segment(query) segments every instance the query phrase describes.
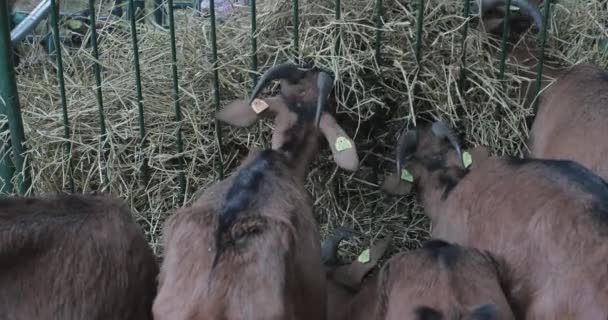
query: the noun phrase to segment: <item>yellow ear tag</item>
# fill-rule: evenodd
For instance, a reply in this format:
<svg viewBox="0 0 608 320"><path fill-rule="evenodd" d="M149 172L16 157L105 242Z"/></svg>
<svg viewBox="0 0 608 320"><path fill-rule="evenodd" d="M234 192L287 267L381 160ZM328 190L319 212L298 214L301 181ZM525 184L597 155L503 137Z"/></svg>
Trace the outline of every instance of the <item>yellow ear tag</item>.
<svg viewBox="0 0 608 320"><path fill-rule="evenodd" d="M82 27L82 23L80 21L72 19L70 19L66 21L66 23L69 29L76 30L81 28Z"/></svg>
<svg viewBox="0 0 608 320"><path fill-rule="evenodd" d="M258 114L262 112L268 108L269 106L264 100L255 98L251 105L251 106L254 111L257 115Z"/></svg>
<svg viewBox="0 0 608 320"><path fill-rule="evenodd" d="M462 155L462 160L465 168L467 168L471 165L473 161L472 156L469 152L465 151L464 151Z"/></svg>
<svg viewBox="0 0 608 320"><path fill-rule="evenodd" d="M512 5L510 7L510 11L520 11L520 8L518 6Z"/></svg>
<svg viewBox="0 0 608 320"><path fill-rule="evenodd" d="M341 136L337 138L335 142L335 149L339 152L350 149L352 148L352 144L350 140L348 138Z"/></svg>
<svg viewBox="0 0 608 320"><path fill-rule="evenodd" d="M357 259L357 261L364 264L370 262L370 249L366 249L361 253Z"/></svg>
<svg viewBox="0 0 608 320"><path fill-rule="evenodd" d="M414 179L413 175L406 169L402 169L401 174L401 180L403 180L410 183L413 183Z"/></svg>

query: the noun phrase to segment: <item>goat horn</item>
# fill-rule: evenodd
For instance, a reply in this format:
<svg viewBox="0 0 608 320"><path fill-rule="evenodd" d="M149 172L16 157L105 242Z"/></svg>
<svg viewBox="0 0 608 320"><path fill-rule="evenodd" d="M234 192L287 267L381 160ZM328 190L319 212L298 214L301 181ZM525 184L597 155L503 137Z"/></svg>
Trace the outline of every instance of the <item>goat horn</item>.
<svg viewBox="0 0 608 320"><path fill-rule="evenodd" d="M542 15L540 11L537 6L529 2L529 0L511 0L511 5L517 6L523 11L527 13L533 20L535 25L537 26L538 30L542 30L543 26L543 20ZM495 8L500 5L505 5L507 1L503 0L481 0L481 15L485 14L488 11ZM548 2L544 5L550 5Z"/></svg>
<svg viewBox="0 0 608 320"><path fill-rule="evenodd" d="M396 163L397 174L401 174L401 170L404 163L408 155L409 150L411 146L417 144L418 138L418 133L416 129L412 129L402 134L399 138L397 143L396 154L397 158Z"/></svg>
<svg viewBox="0 0 608 320"><path fill-rule="evenodd" d="M322 112L326 109L327 101L328 96L333 86L333 79L328 73L321 71L318 76L317 84L319 91L317 105L316 107L315 124L318 128L321 117Z"/></svg>
<svg viewBox="0 0 608 320"><path fill-rule="evenodd" d="M464 168L464 164L462 158L462 152L456 135L451 128L441 121L436 121L432 126L432 132L439 138L447 138L451 144L456 150L461 163Z"/></svg>
<svg viewBox="0 0 608 320"><path fill-rule="evenodd" d="M288 78L290 79L301 76L303 72L298 67L298 66L291 63L284 63L275 66L266 71L263 76L259 79L258 83L252 92L249 104L250 105L257 96L271 81L279 79Z"/></svg>

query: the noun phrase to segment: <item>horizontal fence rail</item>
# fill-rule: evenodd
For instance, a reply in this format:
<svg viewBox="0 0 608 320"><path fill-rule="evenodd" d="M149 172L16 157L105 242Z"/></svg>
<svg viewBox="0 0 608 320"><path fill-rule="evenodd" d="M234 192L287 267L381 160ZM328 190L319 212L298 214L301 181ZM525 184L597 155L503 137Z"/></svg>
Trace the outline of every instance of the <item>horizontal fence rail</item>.
<svg viewBox="0 0 608 320"><path fill-rule="evenodd" d="M17 190L19 194L26 194L30 190L31 182L30 174L26 164L26 155L24 129L19 105L10 37L9 14L6 6L0 6L0 113L8 118L7 125L0 128L2 136L10 136L10 143L4 139L0 151L0 194L14 194L13 175L17 174ZM178 186L182 199L186 199L187 185L185 174L184 144L181 127L182 115L180 103L174 8L190 7L200 9L200 1L174 3L173 0L154 0L155 11L152 16L157 24L168 29L171 41L172 97L177 128L175 133L178 164ZM99 53L96 27L96 0L88 0L88 11L90 22L90 44L92 49L94 78L99 120L99 153L101 184L101 189L108 188L110 183L108 170L110 165L108 142L109 138L105 118L102 85L102 67L99 62ZM51 0L50 25L52 33L52 41L57 67L57 78L62 114L65 143L65 151L67 189L72 193L77 189L74 183L70 138L72 134L69 122L69 108L66 96L62 50L59 33L59 9L57 0ZM145 150L147 143L144 102L139 57L139 47L136 22L145 20L137 12L145 7L141 1L127 0L125 13L129 22L134 60L133 60L139 131L139 150ZM216 22L215 1L210 0L210 58L213 71L213 106L216 111L220 108L221 100ZM250 42L251 50L250 75L253 89L258 80L258 53L256 0L250 0ZM382 47L385 18L385 8L382 0L375 0L374 4L376 36L374 43L374 57L376 66L382 69ZM470 0L463 0L464 7L463 14L467 20L462 29L462 43L458 87L463 95L467 77L466 52L466 41L468 36L470 15ZM415 5L417 12L416 23L415 57L420 71L422 59L425 0L417 0ZM552 1L544 1L544 22L540 35L541 51L536 81L536 94L540 92L548 24ZM300 37L300 5L298 0L292 0L292 53L297 61L301 58ZM506 10L506 15L501 43L501 53L498 79L504 79L508 49L509 20L510 10ZM222 149L222 132L220 124L216 119L215 126L219 180L224 178L224 159ZM149 184L150 176L147 157L141 156L141 180L144 185ZM335 0L335 20L341 21L342 4L340 0ZM338 23L338 41L334 44L337 53L340 45L340 24ZM512 0L506 0L507 9Z"/></svg>

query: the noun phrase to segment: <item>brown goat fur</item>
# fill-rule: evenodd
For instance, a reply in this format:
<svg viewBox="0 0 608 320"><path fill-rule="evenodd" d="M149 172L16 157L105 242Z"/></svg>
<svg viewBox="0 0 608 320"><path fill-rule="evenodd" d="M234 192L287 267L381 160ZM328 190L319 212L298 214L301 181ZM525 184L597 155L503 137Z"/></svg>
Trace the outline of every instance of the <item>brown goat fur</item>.
<svg viewBox="0 0 608 320"><path fill-rule="evenodd" d="M571 67L558 67L544 66L541 87L541 93L538 99L538 109L529 121L531 126L530 135L528 142L529 156L533 158L566 159L578 162L603 178L608 180L608 164L605 160L608 155L608 144L604 141L608 133L608 73L597 65L587 64L578 64ZM521 73L523 81L520 87L520 93L528 105L535 100L535 83L540 49L536 42L536 37L522 35L535 22L529 16L540 16L537 6L539 2L522 0L530 3L533 13L512 18L512 22L522 26L511 31L510 39L513 43L510 58L517 64L523 67ZM504 18L504 11L489 9L483 24L488 32L495 36L502 34L502 22ZM487 0L483 1L500 3L505 1Z"/></svg>
<svg viewBox="0 0 608 320"><path fill-rule="evenodd" d="M608 244L608 186L606 182L576 162L561 160L522 159L489 157L470 170L461 168L455 149L428 128L418 130L418 136L409 134L397 149L406 151L399 161L413 176L418 195L433 224L432 236L490 252L505 262L505 274L508 291L518 318L535 319L606 319L608 315Z"/></svg>
<svg viewBox="0 0 608 320"><path fill-rule="evenodd" d="M401 253L389 259L380 271L365 282L361 290L346 304L347 308L346 315L339 319L386 319L437 320L459 319L476 320L504 320L515 319L501 286L502 265L488 253L452 244L439 240L430 240L422 249Z"/></svg>
<svg viewBox="0 0 608 320"><path fill-rule="evenodd" d="M121 200L105 196L63 195L61 196L29 198L0 198L0 318L11 320L16 319L115 320L152 320L151 308L156 291L157 262L140 229L133 219L130 211Z"/></svg>
<svg viewBox="0 0 608 320"><path fill-rule="evenodd" d="M281 81L281 95L264 99L268 106L262 113L275 115L272 149L260 151L255 148L231 176L205 190L190 207L178 210L164 225L163 238L165 257L161 270L159 293L153 307L155 320L253 319L326 319L326 281L321 260L320 236L313 214L312 199L304 187L308 165L316 155L318 132L345 135L334 119L322 106L327 100L324 95L331 82L320 79L321 73L313 69L295 75L292 71L283 76L291 78ZM218 113L217 118L236 126L250 126L258 117L246 100L233 102ZM353 142L348 150L334 150L340 155L333 160L343 168L354 170L359 165ZM319 128L315 125L315 106L321 110ZM267 75L273 73L274 67L260 81L264 87L269 81Z"/></svg>
<svg viewBox="0 0 608 320"><path fill-rule="evenodd" d="M542 94L538 110L533 124L531 128L528 144L532 158L566 159L576 161L591 170L604 179L608 181L608 143L606 139L608 135L608 74L594 65L582 64L573 67L565 73Z"/></svg>

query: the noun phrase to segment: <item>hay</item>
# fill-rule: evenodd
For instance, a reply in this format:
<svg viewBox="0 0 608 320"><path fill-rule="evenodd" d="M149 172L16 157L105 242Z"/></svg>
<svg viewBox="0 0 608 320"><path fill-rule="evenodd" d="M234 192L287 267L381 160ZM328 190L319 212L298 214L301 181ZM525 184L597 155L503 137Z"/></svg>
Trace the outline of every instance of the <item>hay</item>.
<svg viewBox="0 0 608 320"><path fill-rule="evenodd" d="M334 20L333 1L310 0L301 2L300 49L303 56L339 74L338 93L339 117L347 131L354 137L360 151L361 169L353 175L337 169L325 145L314 165L306 185L313 195L323 234L341 225L350 225L365 235L344 246L346 254L356 255L361 246L389 231L395 236L395 250L416 247L428 236L429 223L412 197L389 198L377 189L383 175L393 167L393 145L400 129L415 117L441 118L457 126L469 144L487 144L496 153L520 154L527 134L524 118L531 111L522 107L514 88L519 79L514 65L508 65L506 89L497 79L498 56L483 49L489 43L473 28L467 40L468 85L466 92L459 92L457 84L461 53L462 1L448 0L426 1L421 68L417 68L414 51L416 11L412 2L386 1L382 66L377 66L373 60L375 37L373 2L365 0L345 1L341 21ZM144 225L153 248L160 254L159 239L161 222L174 210L190 201L197 190L203 189L218 178L218 150L215 143L213 116L213 93L208 21L186 12L180 15L177 42L182 124L186 164L187 198L184 203L179 200L174 112L173 108L169 35L152 27L140 26L139 34L146 127L149 143L144 149L140 146L132 51L128 32L109 32L115 26L128 30L127 25L108 25L99 31L105 113L110 145L109 167L110 191L126 199ZM33 47L18 69L19 88L35 193L63 190L67 184L62 120L54 60ZM78 191L98 189L100 184L99 127L90 49L81 48L64 54L69 118L72 133L74 174ZM569 64L584 61L595 61L606 67L608 56L600 54L595 45L601 37L607 37L608 10L597 1L573 1L555 5L549 53L558 62ZM218 28L220 90L223 104L235 98L244 98L251 88L248 8L241 8ZM258 10L258 59L263 71L273 63L285 61L291 54L291 1L262 2ZM223 127L224 166L229 173L245 155L248 147L267 145L271 123L262 122L251 131ZM151 181L144 186L139 178L139 170L144 157L150 161ZM502 118L494 117L494 108L500 103L508 110ZM420 89L412 96L416 83Z"/></svg>

